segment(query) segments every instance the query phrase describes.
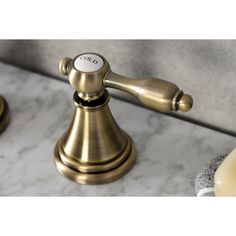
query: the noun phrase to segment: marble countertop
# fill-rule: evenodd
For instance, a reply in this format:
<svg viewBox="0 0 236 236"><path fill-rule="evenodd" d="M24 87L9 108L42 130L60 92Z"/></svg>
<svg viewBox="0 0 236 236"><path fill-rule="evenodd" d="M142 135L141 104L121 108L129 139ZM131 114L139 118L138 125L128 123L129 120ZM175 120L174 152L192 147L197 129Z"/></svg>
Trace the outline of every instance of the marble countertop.
<svg viewBox="0 0 236 236"><path fill-rule="evenodd" d="M195 195L194 181L203 164L216 156L227 153L236 147L235 138L231 136L168 116L112 98L110 102L110 108L119 125L133 138L138 152L136 165L123 178L108 184L91 186L77 184L60 175L56 170L53 160L53 150L57 140L66 129L72 119L74 108L72 100L73 90L70 85L57 80L8 65L0 63L0 92L8 101L11 111L12 122L5 132L0 135L0 195L5 196L94 196L182 196Z"/></svg>

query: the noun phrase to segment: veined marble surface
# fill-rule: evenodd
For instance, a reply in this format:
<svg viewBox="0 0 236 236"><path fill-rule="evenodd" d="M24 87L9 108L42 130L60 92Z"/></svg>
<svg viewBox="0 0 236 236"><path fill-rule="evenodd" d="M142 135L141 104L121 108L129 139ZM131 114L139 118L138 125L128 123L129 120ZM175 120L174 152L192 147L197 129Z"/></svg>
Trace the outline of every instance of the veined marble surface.
<svg viewBox="0 0 236 236"><path fill-rule="evenodd" d="M158 113L118 100L111 98L110 107L113 114L118 123L133 139L137 148L137 162L130 172L120 179L109 184L93 186L76 184L62 176L57 172L53 162L53 150L57 140L67 128L73 116L74 108L72 100L73 90L69 84L4 64L0 64L0 92L7 100L11 110L12 122L5 132L0 135L0 196L19 196L23 195L30 196L71 196L112 196L116 195L125 196L178 196L195 195L194 181L204 162L209 160L218 155L222 155L234 149L236 145L235 138L218 132Z"/></svg>

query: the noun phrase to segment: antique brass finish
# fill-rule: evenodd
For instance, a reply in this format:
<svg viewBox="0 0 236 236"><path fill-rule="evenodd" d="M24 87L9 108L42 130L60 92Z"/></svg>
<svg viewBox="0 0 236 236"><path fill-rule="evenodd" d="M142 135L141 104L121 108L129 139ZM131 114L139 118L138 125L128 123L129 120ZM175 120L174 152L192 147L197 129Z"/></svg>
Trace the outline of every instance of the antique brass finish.
<svg viewBox="0 0 236 236"><path fill-rule="evenodd" d="M109 100L108 92L106 90L103 102L91 107L81 104L80 99L75 92L74 99L76 110L71 125L64 135L59 140L55 149L55 159L58 171L71 179L82 184L95 184L109 182L118 178L128 171L134 163L136 153L135 152L134 144L129 136L119 128L113 117L107 104Z"/></svg>
<svg viewBox="0 0 236 236"><path fill-rule="evenodd" d="M5 130L8 125L10 121L10 114L8 105L5 99L1 96L0 97L0 133Z"/></svg>
<svg viewBox="0 0 236 236"><path fill-rule="evenodd" d="M182 92L176 85L170 82L155 78L150 78L139 80L135 80L110 72L105 79L105 85L108 87L119 89L129 93L133 95L138 98L139 102L143 105L147 107L161 112L165 112L176 111L179 109L184 112L186 112L190 110L193 104L193 100L191 96Z"/></svg>
<svg viewBox="0 0 236 236"><path fill-rule="evenodd" d="M74 117L68 129L57 142L54 152L54 161L59 172L65 176L81 184L99 184L113 181L124 175L134 165L136 154L135 146L131 138L118 126L111 113L108 105L109 99L109 92L104 88L109 87L119 89L134 95L144 106L162 112L176 111L179 109L184 112L190 110L193 104L192 96L183 93L176 85L170 82L154 78L149 79L137 80L132 79L113 73L107 61L103 56L93 53L85 53L79 55L73 59L67 58L62 59L59 64L59 71L64 75L68 75L70 84L75 88L74 98L75 110Z"/></svg>

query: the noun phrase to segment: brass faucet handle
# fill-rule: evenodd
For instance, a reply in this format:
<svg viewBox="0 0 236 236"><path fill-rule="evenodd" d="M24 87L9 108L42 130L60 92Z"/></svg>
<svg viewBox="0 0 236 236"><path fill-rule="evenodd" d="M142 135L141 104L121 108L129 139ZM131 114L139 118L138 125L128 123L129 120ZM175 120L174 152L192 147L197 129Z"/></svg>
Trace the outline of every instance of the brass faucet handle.
<svg viewBox="0 0 236 236"><path fill-rule="evenodd" d="M145 106L154 110L165 112L181 110L181 111L186 112L191 109L193 104L193 100L191 96L182 92L174 83L156 78L150 78L138 80L133 79L117 74L113 72L109 72L105 79L105 85L108 87L119 89L123 91L127 92L133 95Z"/></svg>
<svg viewBox="0 0 236 236"><path fill-rule="evenodd" d="M86 101L90 101L98 99L104 92L105 88L103 81L106 74L110 71L110 67L106 59L102 56L98 54L92 53L84 53L77 56L73 59L66 57L60 60L59 65L59 70L61 74L69 76L69 81L72 86L77 90L79 96Z"/></svg>
<svg viewBox="0 0 236 236"><path fill-rule="evenodd" d="M155 78L138 80L129 78L112 72L107 60L101 55L93 53L84 53L77 56L73 59L67 57L62 59L59 64L59 71L64 75L68 76L69 82L76 90L74 97L75 112L71 124L67 130L58 141L54 153L54 160L58 171L67 177L81 184L100 184L110 182L119 178L128 172L135 162L136 156L136 151L134 143L128 134L119 127L111 113L108 105L109 99L109 94L105 87L109 87L122 90L135 96L145 106L152 109L163 112L175 111L179 109L182 111L187 111L191 109L193 101L190 95L185 94L174 84L170 82Z"/></svg>
<svg viewBox="0 0 236 236"><path fill-rule="evenodd" d="M129 93L133 95L145 106L152 109L163 112L175 111L180 110L185 112L190 110L193 104L193 100L191 96L182 92L174 83L155 78L153 78L138 80L132 79L112 72L109 64L103 56L95 53L84 53L77 56L73 59L66 57L61 60L59 64L59 71L64 75L68 75L70 84L77 90L79 97L87 101L95 100L102 96L106 87L115 88Z"/></svg>

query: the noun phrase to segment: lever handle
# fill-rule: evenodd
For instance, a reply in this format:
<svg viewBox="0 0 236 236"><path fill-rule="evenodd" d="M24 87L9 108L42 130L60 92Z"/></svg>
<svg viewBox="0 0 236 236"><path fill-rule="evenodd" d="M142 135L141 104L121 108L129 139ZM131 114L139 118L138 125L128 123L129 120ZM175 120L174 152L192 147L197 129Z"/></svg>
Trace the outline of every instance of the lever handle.
<svg viewBox="0 0 236 236"><path fill-rule="evenodd" d="M163 112L175 111L179 110L186 112L190 110L193 104L193 100L191 96L182 92L174 83L156 78L152 78L137 80L126 77L115 73L111 71L110 66L106 59L101 55L93 53L85 53L79 55L73 59L67 57L62 59L59 64L59 71L64 75L69 75L69 83L78 91L78 95L83 99L89 101L95 100L103 94L105 87L109 87L121 90L129 93L133 95L145 106L152 109Z"/></svg>
<svg viewBox="0 0 236 236"><path fill-rule="evenodd" d="M187 94L185 94L173 83L156 78L150 78L138 80L128 78L113 72L110 72L105 79L105 85L108 87L115 88L129 93L135 96L143 105L152 109L157 110L163 112L175 111L179 109L184 112L186 112L190 110L193 104L193 100L191 96Z"/></svg>

